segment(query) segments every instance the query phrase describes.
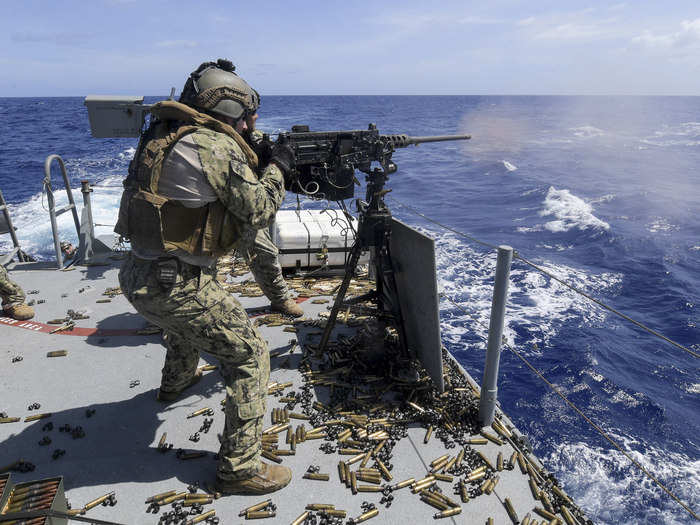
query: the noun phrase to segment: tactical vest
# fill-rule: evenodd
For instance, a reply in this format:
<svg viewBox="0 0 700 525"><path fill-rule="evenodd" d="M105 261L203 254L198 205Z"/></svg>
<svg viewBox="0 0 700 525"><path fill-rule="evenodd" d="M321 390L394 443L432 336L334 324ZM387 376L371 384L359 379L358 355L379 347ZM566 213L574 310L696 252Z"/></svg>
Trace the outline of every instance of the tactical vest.
<svg viewBox="0 0 700 525"><path fill-rule="evenodd" d="M137 151L129 167L129 174L124 183L125 189L121 199L118 220L114 231L128 240L137 251L158 252L166 255L184 252L191 255L217 257L229 251L238 239L237 222L218 200L199 208L188 208L179 203L160 194L158 189L164 161L170 151L181 138L203 127L225 134L234 139L241 148L251 168L256 168L258 160L254 152L241 136L229 125L175 101L161 101L151 108L152 123L141 138Z"/></svg>

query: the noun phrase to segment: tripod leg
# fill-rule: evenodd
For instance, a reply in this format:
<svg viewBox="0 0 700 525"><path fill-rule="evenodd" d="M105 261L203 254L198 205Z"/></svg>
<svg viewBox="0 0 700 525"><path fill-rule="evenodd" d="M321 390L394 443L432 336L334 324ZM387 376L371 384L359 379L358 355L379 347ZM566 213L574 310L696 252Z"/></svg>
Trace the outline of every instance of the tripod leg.
<svg viewBox="0 0 700 525"><path fill-rule="evenodd" d="M333 328L334 328L339 311L342 305L351 280L355 272L362 250L361 243L356 240L353 246L350 258L346 267L344 278L337 293L335 301L332 308L321 339L318 349L318 354L322 354L325 350Z"/></svg>

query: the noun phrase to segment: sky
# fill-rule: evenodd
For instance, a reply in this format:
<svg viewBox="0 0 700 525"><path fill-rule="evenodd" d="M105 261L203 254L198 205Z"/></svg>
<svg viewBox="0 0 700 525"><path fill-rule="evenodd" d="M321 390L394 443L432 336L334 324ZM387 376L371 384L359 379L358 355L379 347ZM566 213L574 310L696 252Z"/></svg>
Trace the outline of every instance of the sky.
<svg viewBox="0 0 700 525"><path fill-rule="evenodd" d="M179 93L189 73L204 61L227 58L237 65L237 72L263 95L370 95L374 94L483 95L490 94L575 95L700 95L700 0L646 0L623 2L540 0L405 0L401 1L325 0L247 2L215 0L102 0L78 1L0 0L0 97L31 96L83 96L90 94L168 95L172 86Z"/></svg>

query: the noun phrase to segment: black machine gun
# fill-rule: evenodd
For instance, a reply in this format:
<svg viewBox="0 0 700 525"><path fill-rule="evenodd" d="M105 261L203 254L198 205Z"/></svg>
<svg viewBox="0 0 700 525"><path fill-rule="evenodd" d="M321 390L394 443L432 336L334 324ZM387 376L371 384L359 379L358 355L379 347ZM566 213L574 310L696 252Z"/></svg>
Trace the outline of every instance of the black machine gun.
<svg viewBox="0 0 700 525"><path fill-rule="evenodd" d="M372 162L378 162L382 167L382 173L386 176L396 171L396 166L391 159L393 152L398 148L402 148L423 143L470 139L470 135L458 135L411 137L404 134L388 135L381 135L374 124L370 124L367 130L330 131L326 132L310 132L308 126L293 126L291 132L283 132L278 134L278 142L289 144L295 152L296 168L286 182L287 190L312 198L333 201L348 199L354 197L354 184L359 185L354 172L358 170L371 176L378 172L371 169Z"/></svg>

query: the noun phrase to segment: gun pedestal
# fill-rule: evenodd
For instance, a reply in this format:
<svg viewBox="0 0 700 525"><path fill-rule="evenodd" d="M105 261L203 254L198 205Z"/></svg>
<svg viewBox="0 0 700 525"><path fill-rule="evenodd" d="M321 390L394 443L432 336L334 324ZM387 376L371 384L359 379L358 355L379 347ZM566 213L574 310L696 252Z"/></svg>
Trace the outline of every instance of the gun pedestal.
<svg viewBox="0 0 700 525"><path fill-rule="evenodd" d="M408 352L403 317L401 311L390 247L391 226L392 216L383 198L390 190L383 189L389 174L396 171L396 165L389 161L371 171L367 177L367 201L358 203L359 213L359 221L358 230L345 271L344 277L337 294L318 348L318 353L322 354L325 350L336 322L338 313L347 306L371 300L376 304L379 319L392 325L397 330L399 350L406 356ZM375 290L366 294L352 298L346 301L345 297L350 283L355 273L361 252L374 247L374 256L370 263L374 266Z"/></svg>

